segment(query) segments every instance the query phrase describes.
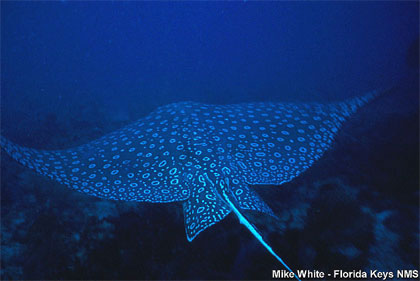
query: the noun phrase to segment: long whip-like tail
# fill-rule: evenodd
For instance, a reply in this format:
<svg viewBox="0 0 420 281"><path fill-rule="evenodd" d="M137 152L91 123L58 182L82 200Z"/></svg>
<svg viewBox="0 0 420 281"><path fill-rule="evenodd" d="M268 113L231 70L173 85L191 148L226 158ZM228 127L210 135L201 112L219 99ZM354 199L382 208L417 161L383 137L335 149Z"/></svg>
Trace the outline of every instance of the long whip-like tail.
<svg viewBox="0 0 420 281"><path fill-rule="evenodd" d="M294 274L293 275L297 280L301 281L297 275L290 268L274 251L271 247L271 246L267 244L264 240L262 236L258 231L255 226L252 225L242 214L236 207L228 197L225 193L224 196L226 201L230 206L233 212L235 213L239 220L241 224L248 228L248 229L257 239L281 264L290 272Z"/></svg>

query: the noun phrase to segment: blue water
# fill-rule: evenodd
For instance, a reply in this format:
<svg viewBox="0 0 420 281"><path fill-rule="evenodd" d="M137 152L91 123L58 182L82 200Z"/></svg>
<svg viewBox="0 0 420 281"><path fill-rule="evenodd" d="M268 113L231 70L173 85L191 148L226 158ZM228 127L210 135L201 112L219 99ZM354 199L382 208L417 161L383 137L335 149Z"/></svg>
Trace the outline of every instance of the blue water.
<svg viewBox="0 0 420 281"><path fill-rule="evenodd" d="M419 8L416 2L348 2L342 3L226 2L146 2L1 2L1 134L22 145L45 149L69 147L85 143L143 117L159 106L179 101L225 104L261 101L325 102L342 100L376 89L387 93L366 107L341 130L332 149L317 164L296 180L281 187L257 188L280 219L276 220L259 214L249 214L278 253L294 269L344 270L375 269L386 271L413 268L419 264L418 215L419 177L418 64ZM282 268L231 215L190 243L185 239L181 204L159 204L112 202L78 194L38 176L2 153L1 202L1 279L270 279L272 269Z"/></svg>

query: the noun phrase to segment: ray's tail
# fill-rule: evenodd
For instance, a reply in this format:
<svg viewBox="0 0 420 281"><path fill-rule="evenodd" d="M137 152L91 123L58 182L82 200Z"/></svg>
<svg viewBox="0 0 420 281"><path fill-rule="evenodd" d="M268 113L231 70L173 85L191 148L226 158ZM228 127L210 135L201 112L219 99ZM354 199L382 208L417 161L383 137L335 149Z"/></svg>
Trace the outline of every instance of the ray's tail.
<svg viewBox="0 0 420 281"><path fill-rule="evenodd" d="M299 281L301 281L297 274L293 272L291 268L277 255L271 247L263 238L254 225L249 222L245 217L238 209L235 205L224 192L223 195L226 201L231 208L231 209L235 214L238 218L241 224L243 224L257 239L281 264L290 272L292 273L294 278L295 278Z"/></svg>
<svg viewBox="0 0 420 281"><path fill-rule="evenodd" d="M278 256L271 247L271 246L267 244L261 235L258 231L236 208L235 207L234 211L236 215L237 215L239 219L241 224L248 228L248 229L257 239L280 263L290 272L293 273L293 277L294 277L299 281L301 281L297 274L293 272L291 268L283 261L283 259Z"/></svg>

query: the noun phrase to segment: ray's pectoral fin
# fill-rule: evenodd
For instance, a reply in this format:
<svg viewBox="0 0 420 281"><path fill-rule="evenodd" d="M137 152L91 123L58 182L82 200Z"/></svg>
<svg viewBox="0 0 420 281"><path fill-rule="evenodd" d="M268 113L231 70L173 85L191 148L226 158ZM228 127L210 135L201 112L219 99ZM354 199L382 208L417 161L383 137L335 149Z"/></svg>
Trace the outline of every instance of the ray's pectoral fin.
<svg viewBox="0 0 420 281"><path fill-rule="evenodd" d="M250 187L246 181L246 178L240 176L237 166L230 163L230 168L223 169L225 177L233 178L229 185L229 188L233 198L235 199L235 202L239 208L245 210L249 210L261 212L269 215L277 219L277 217L270 208L257 193Z"/></svg>
<svg viewBox="0 0 420 281"><path fill-rule="evenodd" d="M220 197L216 195L208 185L210 184L204 180L201 175L198 179L191 179L188 183L190 186L191 194L190 198L183 203L185 229L188 241L190 242L201 232L225 218L231 211L229 207L222 201Z"/></svg>
<svg viewBox="0 0 420 281"><path fill-rule="evenodd" d="M246 183L236 184L235 183L240 181L233 180L232 183L231 189L237 202L240 209L247 210L258 211L272 216L277 219L277 217L270 208L255 191L250 188Z"/></svg>

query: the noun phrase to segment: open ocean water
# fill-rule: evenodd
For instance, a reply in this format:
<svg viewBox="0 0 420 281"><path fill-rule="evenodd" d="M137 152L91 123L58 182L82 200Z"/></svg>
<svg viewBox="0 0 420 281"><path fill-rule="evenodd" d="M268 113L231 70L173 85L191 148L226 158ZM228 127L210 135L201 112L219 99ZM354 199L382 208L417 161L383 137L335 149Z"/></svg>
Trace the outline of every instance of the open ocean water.
<svg viewBox="0 0 420 281"><path fill-rule="evenodd" d="M183 101L222 105L253 102L325 103L345 100L375 90L383 94L362 108L343 125L329 150L310 168L292 181L279 186L252 187L272 209L277 218L258 212L244 211L245 215L260 231L265 239L293 270L308 269L331 273L335 270L354 272L376 270L396 274L398 270L419 270L419 2L165 2L91 1L27 2L1 1L1 134L17 144L38 149L60 149L74 147L94 140L146 116L160 106ZM162 204L105 200L73 191L19 164L1 150L1 279L136 279L272 279L272 270L284 268L232 214L200 234L190 244L185 235L182 202Z"/></svg>

